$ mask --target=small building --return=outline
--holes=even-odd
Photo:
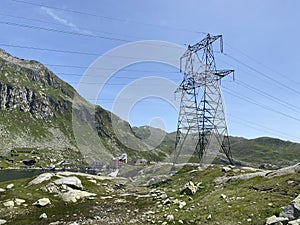
[[[118,157],[112,158],[111,163],[111,167],[114,169],[118,169],[122,167],[123,165],[127,164],[127,155],[128,154],[124,153],[122,155]]]

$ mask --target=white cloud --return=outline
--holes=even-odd
[[[73,30],[78,32],[87,34],[91,35],[95,35],[92,32],[84,29],[80,29],[78,26],[73,23],[68,21],[68,20],[61,17],[54,13],[53,10],[50,9],[46,7],[41,7],[42,12],[43,11],[53,19],[58,22],[64,25],[69,27]]]

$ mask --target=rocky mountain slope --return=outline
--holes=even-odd
[[[77,165],[84,165],[96,162],[109,162],[113,156],[117,156],[126,151],[132,158],[137,157],[141,157],[150,158],[157,157],[155,153],[143,151],[138,151],[137,149],[147,149],[147,146],[134,135],[129,124],[111,113],[98,106],[94,106],[83,99],[71,86],[60,79],[48,69],[37,61],[19,59],[10,55],[4,51],[0,49],[0,155],[4,160],[0,160],[0,167],[21,165],[19,162],[25,158],[33,158],[37,161],[37,165],[44,166],[64,160],[71,162]],[[133,148],[128,147],[117,138],[112,128],[112,119],[117,123],[117,129],[120,135],[126,136],[126,140],[130,141]],[[73,132],[78,130],[80,134]],[[10,162],[7,161],[8,157]]]

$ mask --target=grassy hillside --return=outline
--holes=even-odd
[[[58,224],[68,224],[75,222],[82,224],[163,224],[215,224],[234,225],[243,224],[262,225],[268,216],[278,215],[285,206],[299,194],[300,173],[298,172],[275,177],[256,177],[252,179],[220,184],[215,183],[216,178],[233,176],[250,172],[245,168],[235,167],[230,172],[224,173],[221,166],[215,165],[209,167],[205,170],[200,170],[196,167],[185,166],[174,175],[166,177],[159,182],[156,176],[152,174],[156,182],[149,186],[136,186],[132,181],[120,178],[115,179],[76,174],[68,175],[77,177],[82,181],[84,191],[97,194],[94,198],[81,199],[74,203],[70,202],[66,203],[56,194],[47,192],[42,188],[59,177],[54,177],[40,184],[27,186],[32,179],[24,179],[0,183],[0,188],[5,189],[7,185],[13,183],[14,187],[1,193],[0,198],[0,204],[19,198],[25,200],[23,204],[12,207],[0,207],[0,219],[6,219],[8,224],[49,224],[54,221]],[[195,195],[186,195],[181,192],[184,188],[185,184],[191,181],[199,187]],[[39,207],[32,205],[36,200],[47,197],[52,203],[44,207]],[[154,171],[156,165],[144,168],[148,171]],[[42,213],[47,213],[47,219],[39,219]],[[140,174],[135,179],[144,177]]]

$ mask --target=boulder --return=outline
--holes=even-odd
[[[289,219],[290,220],[298,219],[300,216],[300,195],[298,195],[295,199],[286,206],[280,214],[281,217],[285,217]]]
[[[299,170],[300,172],[300,163],[297,163],[297,164],[287,167],[282,168],[271,172],[269,173],[268,173],[267,177],[275,177],[284,175],[289,174],[293,174],[298,172]]]
[[[64,200],[62,201],[69,202],[74,202],[74,204],[78,200],[82,198],[92,197],[96,196],[96,194],[87,192],[86,191],[76,190],[70,190],[70,191],[62,193],[60,193],[60,197]]]
[[[198,188],[192,181],[190,181],[186,183],[183,190],[182,189],[181,194],[192,195],[193,195],[197,192]]]
[[[228,197],[224,194],[222,194],[221,193],[220,198],[225,199]]]
[[[0,219],[0,225],[7,223],[7,221],[3,219]]]
[[[47,214],[46,213],[42,213],[39,218],[42,219],[47,219]]]
[[[281,222],[287,222],[288,220],[288,218],[282,217],[277,217],[274,215],[272,216],[267,218],[265,225],[276,225],[281,223],[282,224]]]
[[[44,198],[40,199],[34,203],[32,204],[39,207],[43,207],[49,204],[51,204],[50,200],[47,198]]]
[[[26,202],[24,199],[22,199],[16,198],[15,201],[16,205],[20,205]]]
[[[222,167],[222,172],[228,173],[227,172],[231,171],[231,168],[227,166],[223,166],[225,167]]]
[[[288,225],[300,225],[300,217],[299,219],[291,221],[288,222]]]
[[[0,189],[0,193],[3,192],[5,192],[5,189],[1,188]]]
[[[44,173],[42,174],[41,174],[31,181],[30,180],[29,185],[34,185],[39,184],[43,182],[51,179],[54,175],[51,173]]]
[[[178,205],[179,203],[179,209],[182,209],[185,205],[186,207],[186,202],[184,201],[179,201]]]
[[[6,188],[7,189],[12,189],[14,186],[14,184],[8,184]]]
[[[53,183],[56,185],[66,185],[72,188],[77,189],[82,189],[83,187],[80,179],[74,176],[69,176],[71,177],[63,177],[54,181]]]
[[[10,200],[11,201],[7,201],[2,204],[6,207],[14,207],[14,201]]]
[[[172,215],[167,215],[166,220],[169,221],[173,221],[174,220],[174,216]]]

